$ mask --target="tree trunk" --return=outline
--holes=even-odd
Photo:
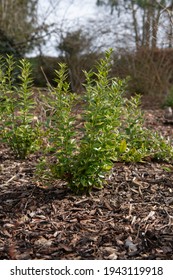
[[[131,3],[132,15],[133,21],[133,25],[135,36],[135,40],[136,50],[138,50],[140,46],[140,38],[138,32],[138,25],[136,16],[136,12],[133,1]]]
[[[155,12],[153,7],[152,20],[152,47],[153,49],[157,47],[157,36],[159,24],[160,14],[160,7],[157,12],[155,9]]]

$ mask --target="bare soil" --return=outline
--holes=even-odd
[[[173,164],[153,162],[127,164],[119,162],[115,163],[112,173],[104,189],[99,191],[94,190],[90,195],[75,196],[62,182],[56,182],[50,190],[33,180],[35,168],[39,155],[32,155],[26,160],[16,160],[7,147],[0,145],[0,259],[15,259],[19,260],[28,259],[68,259],[72,260],[83,259],[117,259],[121,260],[130,259],[173,259]],[[163,121],[163,111],[159,109],[145,109],[146,126],[159,131],[166,137],[173,138],[173,124],[166,125]]]

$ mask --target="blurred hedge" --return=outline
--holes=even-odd
[[[112,63],[112,70],[110,74],[112,76],[117,76],[121,78],[130,77],[128,88],[128,92],[131,94],[138,93],[145,95],[156,96],[158,97],[164,95],[169,91],[173,83],[173,49],[156,49],[152,50],[146,49],[141,49],[136,52],[132,52],[124,51],[114,52]],[[96,53],[91,53],[76,57],[72,59],[63,57],[52,57],[42,56],[29,59],[33,67],[34,85],[40,87],[47,87],[47,82],[44,76],[44,74],[52,85],[55,77],[54,70],[58,68],[58,63],[63,62],[67,64],[69,73],[68,78],[71,85],[71,90],[80,93],[83,91],[83,85],[85,78],[83,70],[89,71],[93,68],[98,60],[103,55]]]
[[[72,59],[69,59],[61,56],[57,57],[40,56],[36,57],[29,58],[30,61],[32,66],[33,72],[34,85],[40,87],[46,87],[47,83],[46,79],[52,84],[54,84],[54,80],[55,76],[54,73],[55,69],[58,69],[58,63],[62,63],[63,62],[67,64],[68,70],[68,78],[71,85],[71,89],[72,91],[80,93],[83,89],[82,85],[85,80],[85,77],[83,71],[84,70],[88,71],[95,66],[96,62],[100,56],[100,54],[94,53],[89,53],[91,54],[86,54],[79,57],[76,57]]]
[[[127,52],[123,50],[122,52],[114,55],[114,60],[113,64],[112,75],[120,76],[122,78],[129,76],[130,77],[129,88],[130,93],[140,93],[144,95],[160,96],[164,95],[168,92],[171,87],[173,83],[173,49],[150,49],[142,48],[135,52]]]

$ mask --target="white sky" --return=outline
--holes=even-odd
[[[66,18],[70,19],[88,17],[95,16],[98,11],[96,8],[96,1],[94,0],[47,0],[39,0],[39,3],[40,9],[43,13],[47,11],[48,9],[51,10],[52,10],[52,6],[54,11],[54,12],[51,13],[51,16],[54,17],[59,16],[62,18]]]
[[[66,31],[68,27],[71,31],[71,29],[74,25],[74,28],[83,25],[81,24],[86,25],[87,21],[91,21],[91,20],[102,16],[104,14],[100,13],[99,15],[98,7],[96,5],[96,0],[39,0],[39,12],[40,20],[49,23],[59,23],[59,27],[64,28]],[[52,56],[57,54],[54,47],[56,39],[56,37],[52,36],[51,37],[51,38],[42,51],[48,55]]]
[[[128,14],[121,14],[119,18],[116,12],[110,15],[110,7],[106,8],[105,6],[97,8],[96,4],[96,0],[39,0],[39,11],[40,21],[50,24],[52,23],[56,25],[55,29],[55,33],[48,38],[46,44],[42,49],[43,53],[48,56],[54,56],[58,55],[57,51],[55,50],[55,46],[58,46],[60,35],[63,30],[64,34],[67,31],[71,32],[76,29],[80,28],[84,30],[90,30],[91,34],[94,34],[95,38],[94,42],[98,47],[98,44],[103,45],[107,48],[111,47],[116,48],[120,47],[125,46],[132,48],[134,47],[134,40],[132,28],[133,28],[132,21],[132,15]],[[35,51],[28,56],[40,54]],[[139,26],[141,21],[141,15],[139,12]],[[100,33],[98,32],[100,27]],[[163,30],[159,31],[163,33]],[[161,39],[163,36],[161,33]]]

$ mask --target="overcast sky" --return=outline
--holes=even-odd
[[[111,16],[110,12],[110,8],[103,6],[98,8],[96,5],[96,0],[39,0],[39,10],[40,20],[50,24],[52,23],[57,24],[55,29],[56,33],[49,38],[48,38],[46,46],[44,46],[43,52],[45,55],[56,56],[57,52],[55,49],[59,42],[58,41],[60,31],[66,32],[66,31],[70,32],[76,29],[81,28],[84,30],[88,29],[95,36],[96,40],[96,46],[98,46],[98,41],[104,44],[108,44],[110,46],[105,46],[106,48],[110,47],[117,48],[126,46],[127,47],[134,48],[133,25],[133,18],[131,13],[119,14],[116,10]],[[162,45],[163,43],[163,39],[165,35],[165,29],[162,24],[168,25],[167,20],[165,23],[164,13],[162,13],[160,17],[160,21],[162,22],[158,31],[158,37]],[[139,20],[139,26],[142,26],[141,15],[141,11],[139,10],[137,15]],[[101,32],[99,35],[98,31],[100,27]],[[36,51],[33,55],[37,55]]]
[[[116,12],[111,15],[110,11],[110,7],[106,7],[104,6],[100,7],[96,6],[96,0],[39,0],[39,11],[40,21],[43,22],[43,21],[49,24],[55,24],[54,31],[55,31],[47,41],[46,45],[42,49],[43,54],[50,56],[55,56],[59,54],[55,48],[60,42],[60,36],[61,32],[71,32],[80,28],[84,30],[84,31],[89,30],[90,34],[94,36],[94,47],[102,47],[105,49],[111,47],[115,48],[122,47],[122,44],[129,40],[129,36],[132,37],[129,27],[125,27],[125,22],[129,24],[131,19],[127,13],[125,16],[125,20],[121,20],[124,15],[118,17]],[[33,55],[37,55],[40,53],[34,52]]]
[[[97,6],[96,8],[96,1],[94,0],[43,0],[39,0],[39,10],[40,20],[49,23],[59,23],[59,27],[61,24],[61,27],[65,29],[69,28],[70,29],[74,27],[75,28],[81,25],[86,25],[87,21],[91,21],[91,20],[99,17],[98,8]],[[46,53],[46,55],[56,55],[56,53],[54,45],[55,45],[55,40],[56,40],[54,36],[52,36],[48,43],[46,45],[43,49],[44,53]],[[101,12],[100,15],[101,17]]]
[[[85,17],[86,18],[92,17],[95,16],[98,11],[96,8],[96,1],[94,0],[46,0],[39,0],[39,5],[41,13],[46,13],[47,11],[51,12],[51,16],[56,19],[57,14],[60,18],[73,19],[77,17],[81,19]],[[52,12],[52,8],[53,6],[53,10]]]

